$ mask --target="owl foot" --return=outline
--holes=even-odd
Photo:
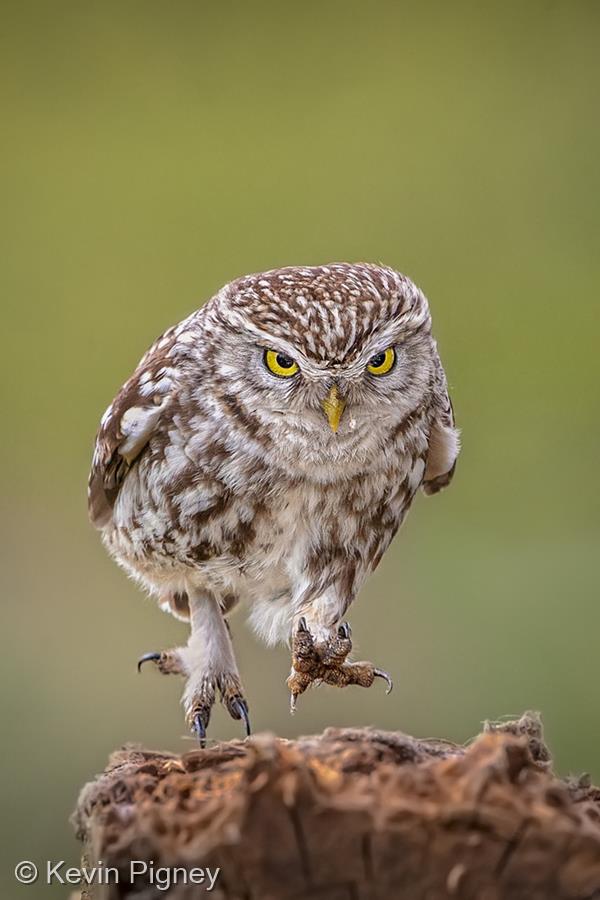
[[[171,674],[188,675],[187,671],[184,666],[180,651],[175,649],[158,652],[150,652],[142,655],[138,661],[137,666],[138,672],[141,672],[143,664],[149,661],[155,662],[157,670],[163,674]]]
[[[186,721],[192,733],[196,735],[202,748],[206,746],[206,733],[215,699],[217,689],[220,693],[222,702],[233,719],[244,721],[246,736],[250,736],[251,732],[248,703],[245,699],[239,677],[232,673],[224,673],[213,677],[206,676],[201,681],[199,686],[190,695],[189,700],[184,695],[184,702],[186,710]]]
[[[391,691],[393,684],[389,675],[369,662],[350,663],[346,659],[352,648],[351,631],[348,623],[341,624],[334,635],[320,645],[316,643],[307,626],[306,620],[303,616],[299,621],[292,647],[292,671],[287,681],[291,696],[290,704],[291,712],[295,711],[298,696],[314,683],[325,683],[341,687],[353,684],[369,688],[377,677],[384,679],[388,685],[387,694]]]

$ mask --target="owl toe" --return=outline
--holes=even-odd
[[[164,651],[154,651],[143,654],[139,659],[137,663],[137,669],[140,673],[143,665],[147,662],[154,662],[158,671],[164,674],[172,674],[187,675],[187,671],[183,661],[182,653],[180,649],[173,649]]]
[[[306,617],[302,616],[299,620],[297,626],[297,633],[309,633]]]
[[[382,679],[386,681],[387,687],[386,691],[386,695],[390,694],[393,688],[393,681],[390,675],[386,671],[376,668],[374,670],[374,676]]]
[[[247,737],[251,736],[251,726],[249,716],[249,710],[247,701],[240,697],[234,697],[228,702],[227,707],[230,714],[235,720],[243,720]]]
[[[205,748],[206,744],[206,729],[208,724],[208,720],[210,716],[210,710],[207,716],[203,716],[201,713],[197,713],[193,718],[192,731],[197,737],[201,748]]]
[[[251,735],[251,727],[249,715],[249,707],[244,695],[243,688],[238,675],[233,673],[229,673],[220,676],[217,681],[223,703],[233,719],[243,721],[247,737]]]
[[[351,628],[349,622],[342,622],[338,628],[338,636],[343,639],[349,640],[351,637]]]
[[[343,665],[352,649],[351,630],[349,623],[345,622],[338,626],[336,633],[317,647],[317,651],[323,664],[329,667],[338,667]]]

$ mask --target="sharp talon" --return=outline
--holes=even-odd
[[[201,748],[204,749],[206,745],[206,730],[200,714],[197,714],[194,718],[194,723],[192,729],[195,733],[197,737]]]
[[[351,635],[351,628],[348,622],[343,622],[338,628],[338,637],[346,639],[350,639]]]
[[[297,699],[298,695],[292,693],[290,699],[290,714],[293,715],[295,714],[296,708]]]
[[[385,680],[388,686],[386,691],[386,695],[389,695],[393,688],[393,682],[389,674],[385,671],[378,669],[374,669],[374,677],[379,677]]]
[[[238,714],[233,717],[244,721],[246,733],[247,737],[251,736],[251,727],[248,712],[248,707],[246,701],[237,698],[231,701],[231,709]]]
[[[298,623],[297,627],[297,631],[302,632],[308,632],[308,629],[306,619],[303,615],[299,620]]]
[[[138,661],[137,666],[138,673],[141,673],[142,666],[145,662],[150,661],[158,661],[161,657],[161,653],[157,652],[149,652],[140,657]]]

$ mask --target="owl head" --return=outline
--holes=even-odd
[[[428,401],[440,362],[430,330],[430,315],[426,297],[408,278],[389,268],[368,264],[334,264],[316,267],[290,267],[241,278],[224,287],[205,309],[215,338],[210,341],[212,376],[234,401],[241,414],[251,416],[271,442],[272,449],[297,467],[364,455],[385,448],[385,435]]]

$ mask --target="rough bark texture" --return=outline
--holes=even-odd
[[[600,792],[584,778],[564,782],[554,776],[538,718],[528,714],[516,722],[489,725],[467,748],[438,740],[420,741],[402,734],[363,729],[329,729],[321,735],[289,741],[262,734],[246,742],[225,743],[179,756],[129,747],[114,753],[104,774],[82,790],[74,820],[89,866],[99,859],[121,871],[120,885],[95,886],[86,896],[108,900],[125,897],[153,900],[166,896],[181,900],[203,895],[203,887],[179,884],[165,893],[142,879],[129,886],[129,860],[152,860],[155,866],[218,866],[222,870],[211,896],[220,900],[390,900],[440,900],[446,898],[476,900],[600,900]]]

